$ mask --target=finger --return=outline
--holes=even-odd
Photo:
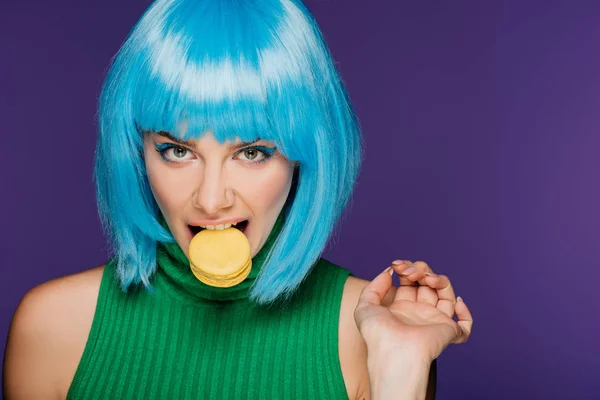
[[[397,260],[392,263],[392,267],[399,277],[400,282],[400,286],[406,285],[410,285],[412,282],[407,279],[405,275],[408,269],[408,274],[412,273],[417,270],[413,266],[412,262],[408,260]]]
[[[417,283],[411,281],[406,277],[401,274],[409,268],[412,267],[412,263],[407,260],[398,260],[402,263],[392,263],[392,267],[398,274],[400,282],[400,287],[398,288],[394,297],[394,301],[404,300],[414,302],[417,300]]]
[[[435,307],[437,306],[438,300],[437,292],[429,287],[425,286],[421,286],[417,288],[417,294],[416,301],[419,302],[427,303]]]
[[[426,279],[427,286],[437,290],[438,296],[441,300],[450,300],[455,301],[456,297],[451,283],[448,277],[444,275],[432,275]]]
[[[413,263],[408,260],[397,260],[391,263],[394,269],[398,274],[402,274],[406,270],[412,268],[406,275],[410,274],[417,271],[433,273],[430,267],[426,263],[421,261],[417,261]]]
[[[429,275],[436,275],[428,264],[422,261],[417,261],[413,264],[418,268],[418,270],[424,272],[421,274],[417,275],[413,277],[411,277],[411,279],[415,279],[419,284],[420,285],[427,285],[426,281],[425,283],[425,278]]]
[[[422,271],[431,273],[433,272],[429,265],[426,263],[422,261],[415,261],[413,264],[417,269]]]
[[[383,299],[390,289],[392,285],[392,278],[390,273],[391,267],[388,268],[375,277],[375,278],[364,287],[359,298],[357,307],[363,305],[373,304],[374,305],[380,305]]]
[[[412,263],[407,260],[401,260],[401,263],[393,264],[394,269],[400,278],[400,285],[403,286],[409,285],[416,286],[419,281],[424,278],[426,273],[431,273],[433,272],[429,266],[425,262],[419,261]]]
[[[397,290],[394,299],[394,301],[404,300],[413,302],[417,301],[417,287],[405,286],[400,286]]]
[[[401,264],[392,264],[393,269],[399,275],[400,286],[418,286],[417,282],[407,277],[419,271],[418,268],[413,265],[413,263],[405,259]]]
[[[456,299],[451,283],[447,276],[443,275],[431,275],[425,277],[423,281],[429,287],[435,290],[438,298],[438,302],[436,306],[439,310],[443,312],[451,318],[454,316]]]
[[[417,286],[421,284],[420,282],[427,276],[428,272],[422,271],[417,271],[415,272],[404,276],[409,284]]]
[[[467,341],[470,336],[472,329],[473,323],[473,319],[471,314],[465,302],[459,297],[455,307],[457,318],[458,319],[457,323],[461,330],[460,335],[452,343],[463,343]]]

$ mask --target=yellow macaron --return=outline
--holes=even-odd
[[[229,287],[237,285],[249,275],[252,264],[250,249],[250,244],[246,236],[236,228],[231,227],[224,230],[203,230],[194,236],[189,245],[189,255],[190,267],[195,277],[205,284],[216,287]]]

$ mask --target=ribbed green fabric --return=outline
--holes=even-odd
[[[157,248],[159,267],[153,277],[154,295],[141,288],[124,293],[119,288],[112,259],[107,264],[102,278],[97,305],[88,341],[66,399],[348,399],[339,362],[338,347],[338,323],[343,286],[350,272],[323,259],[319,261],[291,299],[278,307],[259,307],[247,299],[247,290],[260,270],[265,256],[281,228],[282,222],[280,218],[262,249],[254,258],[251,275],[238,286],[226,289],[210,287],[198,281],[191,272],[186,256],[175,242]]]

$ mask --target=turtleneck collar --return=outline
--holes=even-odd
[[[229,288],[218,288],[207,285],[196,279],[190,268],[188,259],[177,242],[163,243],[157,242],[157,267],[155,284],[157,289],[163,289],[184,300],[191,301],[203,300],[226,301],[247,298],[249,291],[262,267],[265,259],[280,233],[285,221],[283,209],[276,221],[274,226],[265,243],[252,260],[252,267],[250,273],[246,279],[237,285]],[[171,233],[162,214],[159,214],[159,221],[163,227]]]

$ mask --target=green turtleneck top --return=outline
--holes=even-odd
[[[151,293],[142,287],[125,293],[120,289],[112,258],[106,265],[101,282],[96,309],[87,343],[66,399],[348,399],[339,361],[338,344],[338,329],[343,286],[350,272],[321,258],[291,298],[280,307],[261,307],[248,300],[248,290],[261,269],[263,261],[281,229],[282,221],[280,216],[263,248],[254,258],[250,275],[240,284],[230,288],[215,288],[198,281],[191,272],[187,258],[176,242],[157,245],[158,266],[151,282],[156,293]]]

